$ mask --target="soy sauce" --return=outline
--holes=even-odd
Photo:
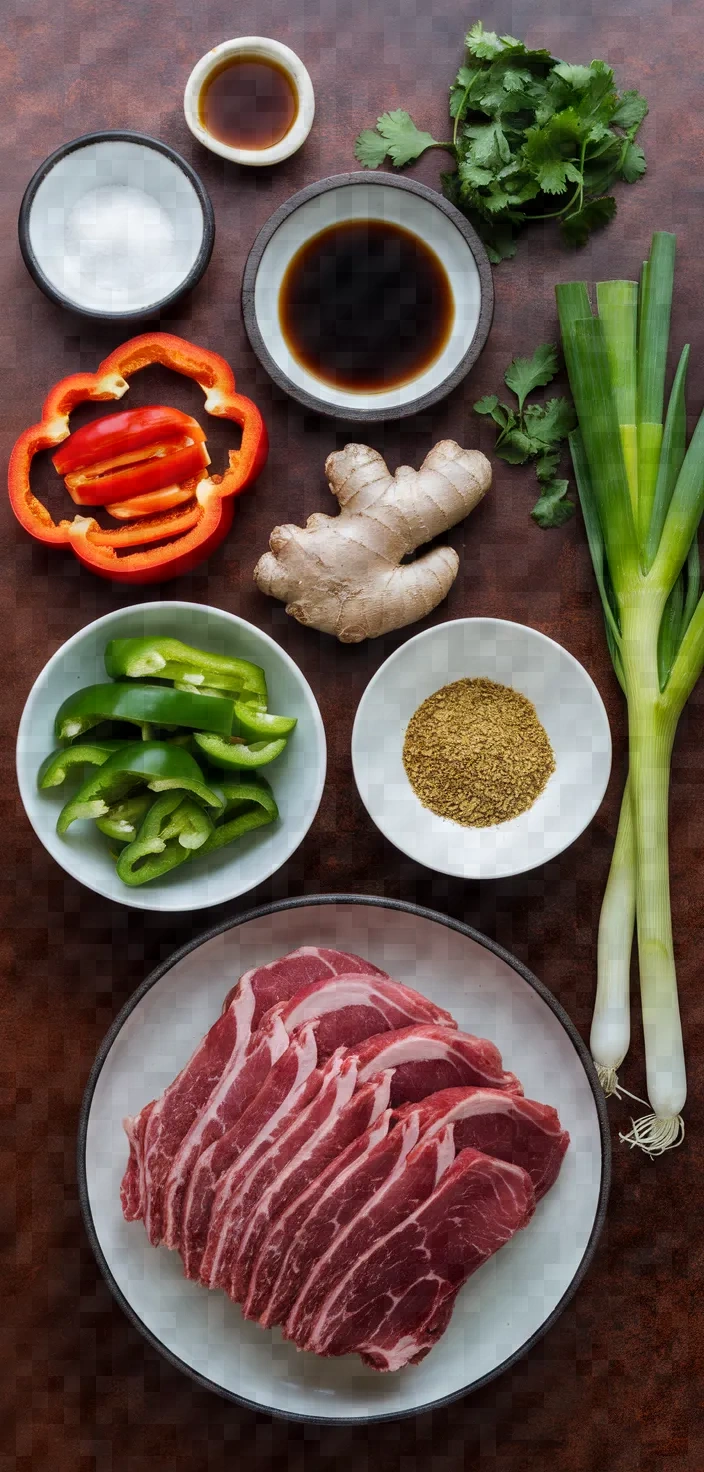
[[[329,227],[301,247],[288,266],[280,289],[279,314],[282,332],[291,353],[313,375],[330,384],[347,390],[374,392],[401,386],[416,377],[436,359],[447,342],[454,320],[454,302],[447,274],[435,252],[413,233],[393,223],[374,220],[350,220]]]
[[[199,97],[199,116],[202,126],[217,140],[233,147],[244,149],[265,149],[279,142],[290,130],[298,112],[298,99],[288,73],[274,61],[245,54],[225,61],[208,79]]]

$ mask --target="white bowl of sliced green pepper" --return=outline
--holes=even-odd
[[[38,838],[66,872],[97,893],[124,904],[157,911],[189,911],[221,903],[248,892],[275,872],[299,846],[315,817],[323,790],[326,766],[325,734],[315,697],[298,667],[272,639],[254,626],[222,610],[176,601],[142,604],[107,615],[78,632],[54,654],[33,685],[21,719],[17,744],[18,783],[24,807]]]

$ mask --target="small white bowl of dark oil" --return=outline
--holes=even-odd
[[[261,166],[279,163],[294,153],[305,141],[313,123],[315,107],[314,91],[308,71],[295,53],[282,43],[268,38],[248,36],[222,42],[200,59],[189,76],[184,95],[185,118],[192,133],[205,147],[231,161],[248,166]]]

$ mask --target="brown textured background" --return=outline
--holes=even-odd
[[[97,1045],[123,1001],[157,961],[224,912],[161,918],[110,905],[67,878],[35,840],[15,794],[12,748],[22,703],[45,661],[78,627],[136,597],[90,575],[69,555],[39,548],[18,528],[2,498],[0,612],[3,634],[2,1070],[7,1112],[1,1171],[8,1288],[3,1307],[2,1472],[219,1472],[238,1459],[248,1467],[329,1472],[342,1460],[355,1471],[537,1472],[548,1466],[576,1472],[702,1472],[702,962],[702,685],[683,718],[675,752],[672,797],[674,919],[691,1088],[685,1147],[654,1163],[617,1143],[629,1111],[613,1104],[614,1180],[608,1224],[590,1274],[564,1316],[532,1354],[498,1382],[434,1415],[368,1429],[319,1429],[271,1421],[203,1392],[160,1359],[114,1306],[85,1242],[77,1200],[73,1144],[81,1096]],[[411,898],[469,920],[515,952],[551,987],[587,1036],[594,988],[596,926],[623,780],[623,704],[610,669],[582,526],[544,533],[530,521],[532,474],[497,464],[493,492],[452,539],[463,555],[459,577],[436,621],[480,612],[530,623],[564,643],[591,671],[606,701],[615,737],[614,773],[607,798],[592,828],[562,858],[523,878],[480,886],[446,880],[408,862],[374,831],[356,796],[348,753],[353,712],[368,678],[406,633],[347,650],[298,626],[254,590],[250,570],[274,523],[330,508],[321,468],[329,450],[360,434],[303,412],[270,385],[245,342],[238,302],[243,261],[259,227],[278,204],[305,183],[353,167],[353,136],[385,107],[408,105],[421,125],[443,136],[446,87],[460,60],[462,32],[476,15],[450,0],[278,0],[135,0],[114,4],[17,0],[1,8],[0,438],[3,466],[15,436],[38,415],[45,390],[67,372],[91,368],[130,332],[85,321],[47,303],[24,271],[16,241],[16,218],[25,184],[44,157],[62,142],[94,128],[126,126],[151,132],[180,149],[199,171],[215,204],[217,236],[213,262],[198,290],[160,324],[228,356],[243,391],[257,398],[271,427],[272,457],[254,492],[240,501],[231,538],[202,569],[163,588],[163,595],[209,602],[240,614],[270,631],[302,666],[320,701],[329,740],[329,777],[320,814],[302,848],[275,878],[234,909],[272,897],[341,889]],[[643,183],[620,190],[618,218],[578,259],[561,248],[551,227],[523,238],[517,259],[495,271],[497,306],[491,341],[469,381],[432,412],[373,432],[392,465],[418,460],[443,435],[489,450],[492,437],[469,409],[476,396],[496,389],[510,356],[556,334],[552,284],[560,278],[634,275],[655,227],[677,230],[679,253],[673,341],[692,340],[690,411],[698,413],[704,396],[704,183],[704,4],[699,0],[500,1],[483,9],[484,22],[577,62],[605,56],[652,104],[642,135],[650,170]],[[276,170],[240,170],[199,149],[185,127],[180,103],[187,74],[206,48],[233,34],[274,35],[296,48],[310,69],[317,95],[317,122],[304,150]],[[638,1094],[644,1082],[639,1024],[623,1081]],[[430,154],[415,168],[416,177],[435,185],[441,156]],[[160,382],[145,375],[131,401],[155,396]]]

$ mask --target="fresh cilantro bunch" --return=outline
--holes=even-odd
[[[475,412],[492,418],[499,428],[494,453],[510,464],[521,464],[534,459],[541,494],[531,513],[535,521],[543,528],[559,527],[574,514],[574,504],[567,498],[568,480],[556,478],[560,459],[562,442],[576,425],[576,416],[572,404],[564,398],[554,398],[543,404],[525,405],[525,400],[535,388],[546,385],[554,379],[558,364],[557,349],[551,343],[538,346],[531,359],[514,357],[503,378],[518,400],[517,410],[500,401],[496,395],[487,395],[474,404]]]
[[[355,155],[363,166],[376,169],[387,157],[400,168],[433,146],[448,149],[456,159],[456,171],[441,175],[444,194],[474,222],[494,263],[515,254],[515,233],[529,221],[548,217],[558,220],[565,241],[582,247],[593,229],[606,225],[616,213],[616,201],[609,191],[618,179],[632,184],[646,171],[645,155],[634,139],[648,110],[646,100],[634,89],[618,95],[611,67],[597,59],[587,66],[556,61],[546,50],[528,50],[522,41],[486,30],[478,21],[466,35],[466,59],[450,89],[449,110],[453,122],[452,139],[441,143],[418,129],[406,110],[383,113],[374,129],[365,130],[356,138]]]

